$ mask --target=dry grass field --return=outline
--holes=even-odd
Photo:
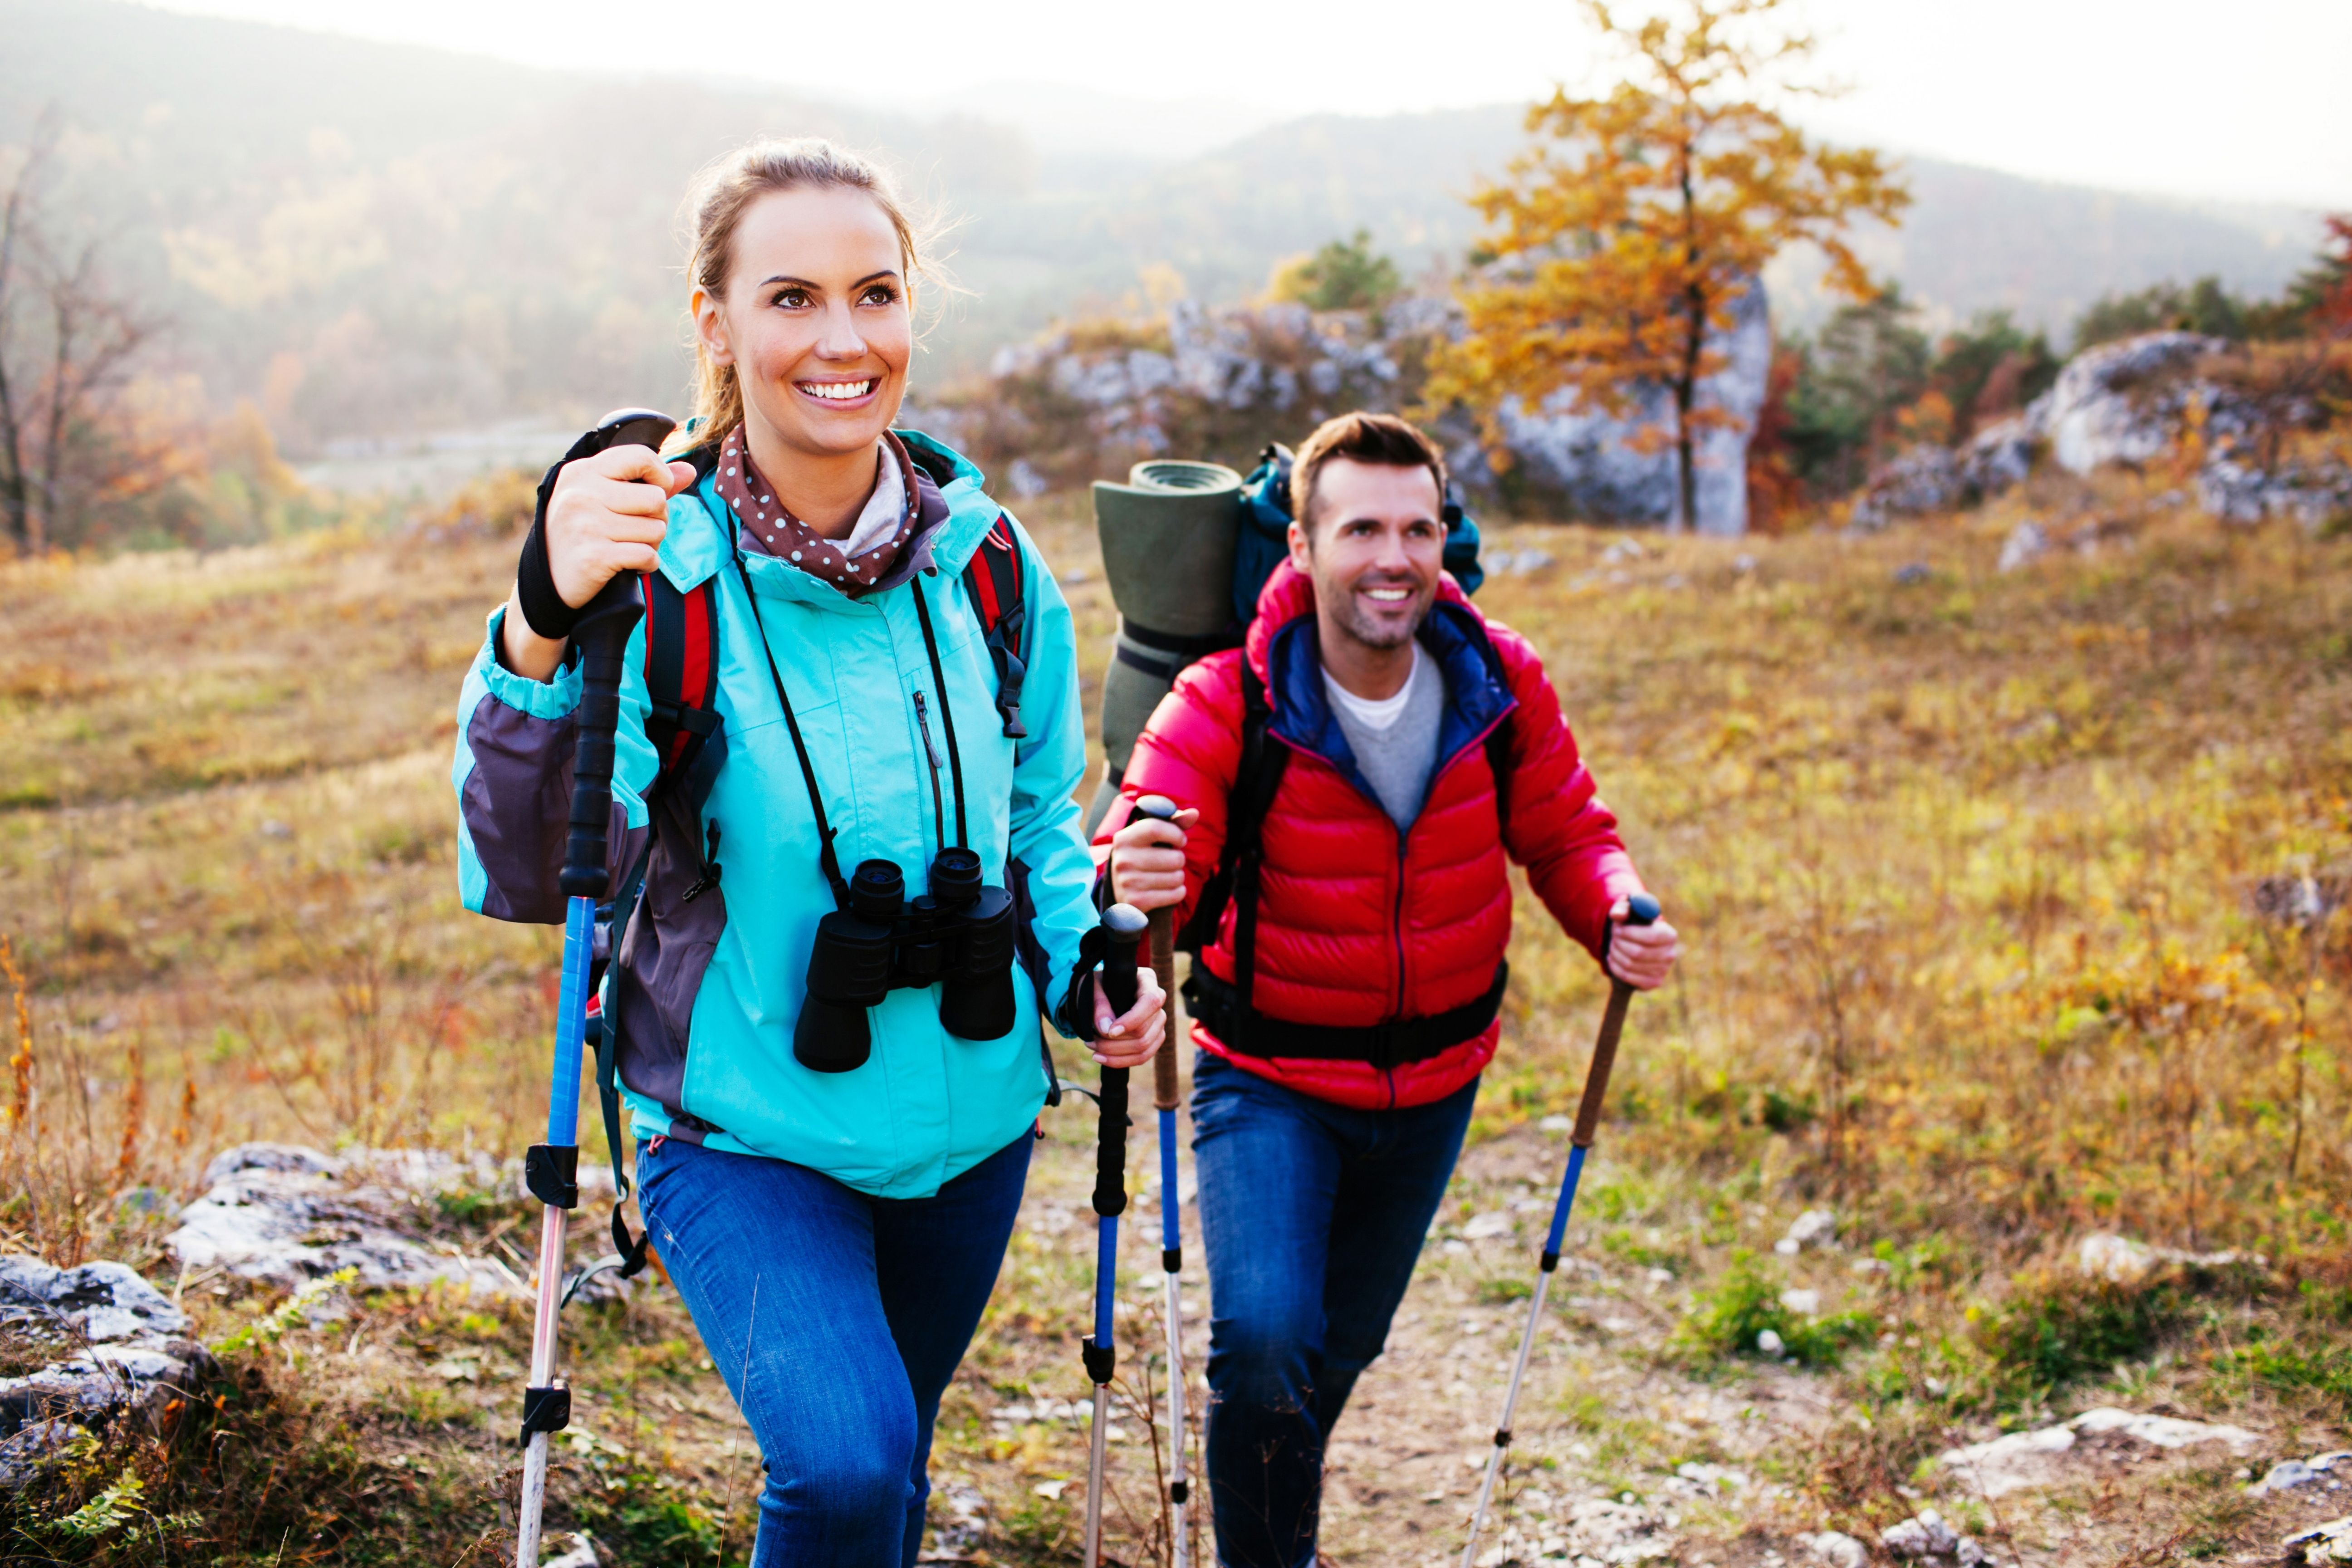
[[[1505,1555],[1559,1552],[1571,1507],[1604,1496],[1654,1521],[1675,1562],[1808,1563],[1803,1531],[1875,1531],[1932,1504],[2007,1563],[2276,1562],[2288,1528],[2352,1508],[2321,1486],[2255,1499],[2240,1483],[2279,1459],[2336,1447],[2352,1410],[2352,537],[2221,528],[2132,480],[2037,482],[1990,510],[1859,539],[1672,540],[1532,523],[1495,531],[1516,563],[1480,598],[1544,650],[1589,760],[1690,950],[1676,984],[1639,1004],[1517,1430]],[[230,1277],[184,1276],[161,1243],[212,1154],[242,1140],[520,1153],[541,1119],[558,933],[470,918],[457,904],[448,756],[457,685],[514,558],[501,525],[317,536],[250,551],[0,566],[0,923],[21,1004],[0,1089],[0,1249],[138,1266],[221,1344],[285,1300]],[[179,1414],[173,1442],[110,1438],[4,1507],[0,1561],[228,1564],[489,1563],[507,1545],[528,1303],[438,1291],[373,1293],[227,1348],[215,1399]],[[1335,1563],[1421,1565],[1457,1552],[1565,1140],[1542,1123],[1572,1105],[1602,987],[1526,900],[1503,1051],[1394,1342],[1338,1433],[1324,1550]],[[997,1299],[943,1415],[933,1464],[935,1552],[972,1563],[1070,1563],[1083,1500],[1089,1115],[1054,1112]],[[581,1396],[556,1482],[558,1522],[592,1531],[612,1563],[742,1561],[758,1462],[675,1297],[655,1281],[566,1317]],[[1932,1464],[1942,1450],[2102,1405],[2241,1425],[2252,1447],[2098,1448],[2049,1489],[1981,1499]],[[1154,1482],[1157,1248],[1128,1247],[1127,1411],[1115,1442],[1114,1552],[1122,1563],[1166,1561]],[[1113,624],[1079,498],[1050,498],[1032,518],[1076,606],[1092,680]],[[532,1215],[504,1185],[441,1199],[427,1228],[445,1248],[522,1263]],[[2163,1267],[2127,1283],[2085,1278],[2074,1248],[2094,1233],[2260,1260]],[[2084,542],[2001,574],[2001,540],[2029,515]],[[1772,1245],[1804,1209],[1834,1215],[1836,1245],[1782,1257]],[[1205,1285],[1194,1249],[1192,1344],[1205,1351]]]

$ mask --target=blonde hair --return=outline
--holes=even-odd
[[[689,280],[714,299],[723,299],[732,260],[732,242],[742,216],[757,199],[771,193],[810,188],[852,188],[870,195],[889,220],[898,237],[908,303],[913,303],[917,273],[922,263],[917,230],[890,177],[871,161],[819,138],[766,139],[746,145],[712,164],[698,177],[691,195],[692,245],[686,268]],[[735,366],[713,363],[698,335],[694,431],[675,444],[698,447],[721,440],[743,421],[743,401]]]

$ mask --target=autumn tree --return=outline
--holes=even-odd
[[[1491,437],[1496,407],[1513,395],[1532,404],[1564,387],[1616,416],[1653,386],[1671,393],[1673,430],[1645,432],[1637,439],[1675,450],[1679,485],[1674,527],[1689,526],[1695,485],[1694,437],[1734,416],[1699,403],[1699,385],[1726,363],[1709,339],[1732,325],[1734,305],[1773,256],[1794,242],[1810,241],[1827,257],[1829,284],[1855,299],[1874,291],[1845,234],[1859,217],[1894,222],[1910,199],[1876,152],[1817,145],[1759,99],[1769,91],[1819,91],[1791,75],[1811,55],[1813,39],[1773,27],[1782,0],[1680,0],[1675,15],[1624,22],[1603,0],[1583,0],[1597,31],[1629,56],[1629,75],[1606,98],[1572,99],[1564,87],[1528,112],[1528,130],[1545,140],[1512,163],[1508,179],[1472,196],[1490,228],[1473,255],[1476,269],[1463,293],[1468,333],[1435,354],[1425,400],[1435,408],[1463,403],[1483,413]]]
[[[11,542],[19,552],[37,552],[68,537],[74,510],[106,476],[98,458],[121,445],[104,429],[104,403],[159,328],[108,288],[98,238],[68,239],[43,202],[55,163],[58,122],[54,112],[44,115],[0,199],[0,513]]]

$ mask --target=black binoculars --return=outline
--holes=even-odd
[[[980,858],[967,848],[940,850],[929,870],[929,894],[906,900],[903,873],[894,862],[873,858],[858,865],[849,883],[849,907],[821,917],[809,959],[805,999],[794,1030],[794,1058],[816,1072],[850,1071],[867,1061],[872,1045],[867,1010],[882,1002],[890,989],[942,986],[940,1006],[942,1026],[958,1037],[977,1041],[997,1039],[1013,1030],[1016,1014],[1012,972],[1017,934],[1011,896],[1003,888],[982,886]]]

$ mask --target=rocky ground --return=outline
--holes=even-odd
[[[1794,1215],[1621,1169],[1597,1159],[1542,1322],[1480,1564],[1673,1563],[1726,1568],[1899,1561],[2022,1563],[2301,1561],[2335,1540],[2281,1544],[2350,1511],[2342,1433],[2280,1407],[2186,1386],[2179,1358],[2166,1354],[2007,1423],[1913,1415],[1900,1433],[1876,1430],[1924,1315],[1894,1268],[1822,1213]],[[46,1343],[60,1359],[0,1384],[0,1484],[37,1491],[128,1430],[172,1431],[174,1405],[257,1365],[277,1378],[277,1398],[305,1403],[365,1438],[364,1486],[465,1522],[474,1551],[494,1552],[511,1523],[512,1431],[528,1345],[527,1259],[536,1215],[488,1161],[257,1146],[224,1153],[169,1241],[181,1272],[153,1288],[104,1263],[62,1272],[19,1260],[0,1268],[0,1308],[22,1360]],[[1433,1566],[1458,1560],[1512,1360],[1567,1139],[1553,1118],[1483,1139],[1469,1151],[1384,1355],[1366,1375],[1332,1446],[1323,1551],[1332,1563]],[[1083,1512],[1088,1387],[1076,1357],[1093,1252],[1087,1113],[1054,1113],[996,1300],[941,1415],[928,1562],[1068,1562]],[[576,1417],[556,1447],[551,1549],[568,1565],[740,1559],[758,1466],[730,1398],[671,1294],[652,1276],[574,1306],[564,1323]],[[1121,1276],[1122,1400],[1111,1435],[1110,1554],[1129,1565],[1167,1560],[1159,1487],[1167,1436],[1145,1420],[1164,1390],[1150,1120],[1131,1153],[1139,1179]],[[1734,1249],[1772,1258],[1783,1355],[1706,1353],[1690,1327],[1721,1307]],[[1205,1287],[1190,1216],[1185,1319],[1197,1415],[1205,1340]],[[2138,1279],[2173,1265],[2158,1254],[2103,1243],[2074,1266]],[[1838,1363],[1801,1364],[1810,1324],[1862,1322]],[[322,1525],[307,1561],[397,1561],[378,1549]],[[573,1255],[587,1262],[602,1237],[592,1223]],[[397,1508],[370,1528],[415,1528]]]

